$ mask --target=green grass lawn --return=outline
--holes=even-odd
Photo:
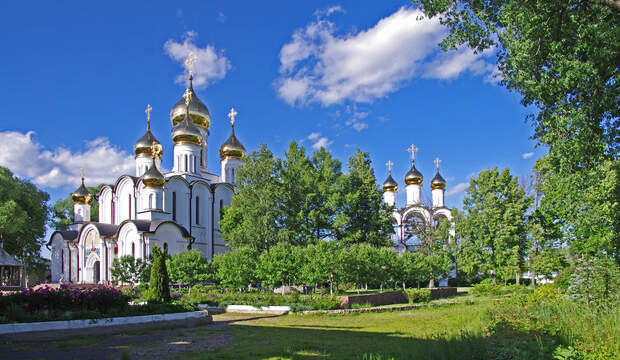
[[[408,311],[339,315],[297,315],[277,316],[229,314],[214,315],[215,322],[226,322],[232,326],[218,329],[198,329],[206,335],[215,335],[223,331],[232,333],[233,339],[230,345],[222,349],[189,354],[184,353],[177,358],[204,359],[361,359],[365,357],[369,359],[477,359],[486,349],[486,341],[482,336],[487,303],[478,303],[425,308]]]

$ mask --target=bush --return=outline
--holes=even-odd
[[[409,303],[414,303],[427,302],[431,300],[431,291],[427,289],[409,289],[404,291],[406,295],[409,300]]]
[[[526,286],[522,285],[513,284],[504,286],[497,284],[493,284],[490,279],[486,279],[479,283],[474,285],[470,291],[471,294],[477,296],[501,296],[511,294],[526,294],[531,291]]]

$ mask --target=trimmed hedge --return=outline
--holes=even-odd
[[[406,289],[405,293],[409,301],[409,303],[414,303],[427,302],[431,300],[431,290],[427,289]]]

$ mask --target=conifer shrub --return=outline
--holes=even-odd
[[[153,257],[148,295],[148,301],[154,303],[167,303],[171,300],[169,284],[170,282],[166,266],[165,255],[166,255],[157,245],[153,247],[152,255]]]

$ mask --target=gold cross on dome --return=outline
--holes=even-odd
[[[84,167],[81,167],[81,178],[83,184],[84,182],[85,175],[85,171]]]
[[[391,163],[391,160],[388,160],[387,164],[386,162],[386,165],[388,168],[389,173],[391,174],[391,170],[393,165],[394,165],[392,161]]]
[[[235,119],[238,114],[238,112],[233,108],[232,107],[228,115],[228,116],[230,119],[232,127],[233,126],[234,126]]]
[[[415,154],[419,149],[414,146],[416,145],[412,144],[411,145],[407,150],[407,151],[411,153],[411,157],[412,163],[415,159]]]
[[[440,163],[443,161],[441,160],[437,157],[436,158],[434,161],[434,162],[436,166],[437,172],[439,169]]]
[[[183,96],[183,97],[185,100],[185,104],[188,105],[189,105],[190,101],[192,97],[192,94],[190,90],[188,89],[187,88]]]
[[[147,126],[149,130],[150,128],[150,116],[152,109],[151,105],[149,104],[148,103],[145,112],[147,115]]]
[[[190,76],[193,76],[194,68],[194,63],[196,62],[197,58],[193,52],[189,52],[188,56],[185,61],[185,65],[188,67],[188,71]]]

